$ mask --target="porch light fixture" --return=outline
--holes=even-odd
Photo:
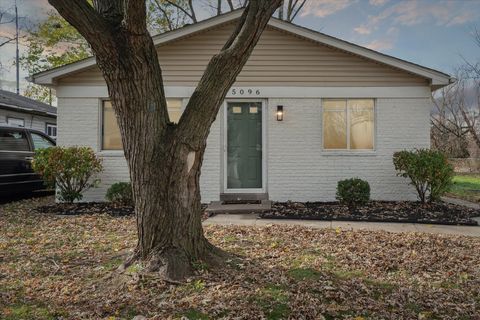
[[[282,105],[278,105],[277,108],[277,114],[276,112],[277,121],[283,121],[284,111],[283,112],[283,107]]]

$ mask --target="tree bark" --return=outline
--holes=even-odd
[[[128,263],[139,260],[145,263],[150,271],[161,271],[166,278],[176,280],[183,278],[192,272],[192,263],[198,260],[215,265],[223,255],[221,251],[210,244],[204,236],[201,221],[201,210],[199,180],[207,136],[228,90],[243,67],[272,15],[281,1],[277,0],[252,0],[244,11],[236,29],[219,54],[215,55],[209,63],[178,124],[171,123],[168,116],[161,70],[154,44],[146,28],[145,17],[145,2],[137,0],[116,1],[96,0],[92,8],[86,1],[73,0],[48,0],[62,16],[74,26],[89,42],[96,56],[97,63],[106,81],[121,133],[125,156],[128,163],[134,196],[138,235],[138,243],[134,254]]]

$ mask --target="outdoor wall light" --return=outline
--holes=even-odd
[[[277,114],[276,112],[277,121],[283,121],[284,111],[283,112],[283,107],[282,105],[278,105],[277,108]]]

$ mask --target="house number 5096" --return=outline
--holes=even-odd
[[[232,89],[231,91],[231,95],[251,95],[255,94],[256,95],[260,95],[260,93],[261,93],[259,89]]]

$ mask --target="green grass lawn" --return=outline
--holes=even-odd
[[[464,199],[469,201],[480,202],[480,174],[465,174],[463,175],[456,175],[453,180],[454,183],[452,188],[448,195],[458,198]]]

